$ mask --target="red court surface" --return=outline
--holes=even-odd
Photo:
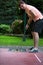
[[[16,52],[7,51],[7,48],[4,52],[3,48],[1,51],[0,49],[0,65],[43,65],[43,53],[34,53],[22,52],[18,52],[14,51]]]

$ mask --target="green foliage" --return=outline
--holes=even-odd
[[[3,20],[12,20],[13,19],[14,20],[16,18],[20,18],[18,17],[19,11],[19,2],[18,4],[19,0],[1,0],[0,3],[0,19]]]
[[[16,26],[20,25],[23,21],[19,19],[18,21],[18,19],[14,21],[13,20],[12,25]]]
[[[13,21],[11,27],[13,31],[13,33],[23,33],[23,28],[22,30],[23,24],[22,26],[23,21],[19,19],[20,20],[17,20]]]
[[[7,33],[11,33],[11,29],[9,25],[3,24],[1,24],[0,27],[0,33],[4,34]]]
[[[0,0],[0,20],[1,20],[6,23],[5,21],[8,21],[9,20],[11,21],[11,20],[14,21],[15,19],[23,19],[23,16],[22,15],[23,15],[23,11],[22,11],[19,9],[19,0]],[[43,0],[24,0],[26,3],[36,6],[40,11],[43,12]],[[1,22],[1,21],[0,21]],[[7,22],[8,23],[8,22]]]
[[[15,22],[15,21],[18,21],[14,19],[23,19],[23,14],[24,14],[24,11],[20,9],[19,9],[19,0],[0,0],[0,20],[2,20],[2,21],[0,21],[0,23],[6,23],[6,24],[8,23],[9,24],[9,19],[11,23],[11,21],[14,21],[14,22],[12,22],[14,25],[11,25],[13,31],[15,33],[16,30],[16,33],[23,33],[23,25],[18,23],[18,22]],[[31,5],[32,5],[38,8],[40,11],[43,12],[43,0],[24,0],[27,3]],[[5,28],[4,27],[3,28],[0,28],[0,33],[2,31],[5,33],[5,29],[7,30],[10,31],[10,28],[8,29],[6,27]],[[14,20],[15,20],[15,21]],[[3,21],[3,22],[2,21]],[[19,32],[18,32],[19,31]]]

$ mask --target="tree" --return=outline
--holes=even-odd
[[[19,0],[0,0],[0,20],[6,21],[13,20],[16,18],[16,19],[20,17],[19,14],[19,7],[18,9],[19,5],[19,2],[18,4]]]
[[[19,10],[19,0],[0,0],[0,23],[7,23],[9,24],[13,22],[11,21],[14,21],[16,19],[23,19],[23,16],[22,16],[24,12],[22,11],[24,10]],[[25,1],[27,3],[32,5],[36,7],[43,13],[43,0],[22,0]],[[4,22],[2,22],[2,21],[3,21]]]

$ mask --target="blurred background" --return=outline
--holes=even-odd
[[[25,26],[28,19],[28,16],[26,15],[26,13],[25,13],[26,12],[20,9],[19,9],[19,2],[20,0],[0,0],[0,45],[32,45],[32,43],[33,41],[31,41],[32,40],[32,35],[31,35],[31,32],[30,29],[29,29],[25,32]],[[43,14],[43,0],[22,0],[26,2],[28,4],[32,5],[38,8],[42,13]],[[40,36],[40,41],[41,41],[41,43],[43,43],[43,30]],[[24,42],[22,42],[22,40],[25,40],[25,38],[29,38],[29,39],[27,39],[26,44]],[[42,46],[43,44],[42,45],[40,44]],[[19,38],[18,38],[19,37]],[[30,39],[31,39],[31,40]],[[21,40],[21,41],[20,40]],[[28,41],[29,40],[29,41]],[[28,43],[29,43],[29,44]],[[31,43],[31,44],[30,43]]]

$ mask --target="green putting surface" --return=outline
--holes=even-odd
[[[0,38],[0,46],[33,46],[33,39],[27,38],[26,37],[26,41],[23,41],[23,37],[19,37],[9,36],[1,35]],[[43,38],[40,38],[39,41],[39,46],[43,46]]]

